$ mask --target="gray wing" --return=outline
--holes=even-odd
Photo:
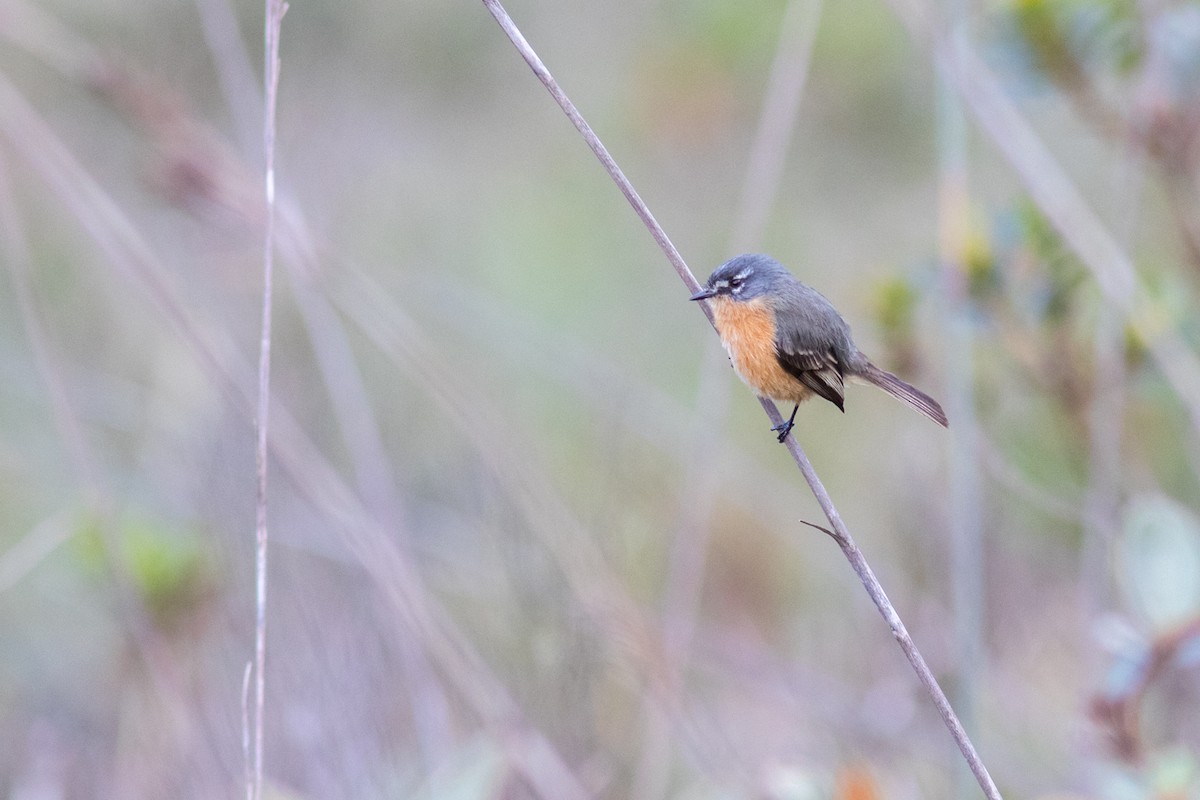
[[[832,403],[844,412],[844,377],[852,347],[848,327],[827,299],[811,288],[797,282],[777,302],[776,356],[783,369],[795,377],[816,394]]]
[[[790,338],[776,342],[776,357],[783,369],[795,377],[816,394],[832,403],[844,412],[844,386],[842,366],[838,361],[833,349],[812,349]]]

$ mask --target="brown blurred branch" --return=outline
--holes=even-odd
[[[1102,693],[1092,699],[1090,709],[1093,720],[1106,728],[1116,755],[1132,764],[1140,761],[1144,747],[1139,720],[1139,712],[1146,695],[1154,682],[1161,678],[1183,650],[1194,647],[1200,637],[1200,619],[1195,619],[1174,630],[1158,637],[1148,647],[1140,660],[1136,674],[1121,690]]]
[[[835,531],[835,539],[887,623],[918,676],[929,692],[940,714],[986,796],[992,800],[999,800],[1000,794],[954,711],[845,525],[807,457],[793,437],[789,436],[784,442]],[[484,4],[530,67],[572,122],[645,225],[689,290],[698,290],[699,284],[681,256],[646,205],[597,136],[526,40],[498,0],[483,0]],[[760,402],[773,424],[780,425],[784,420],[772,401],[760,397]],[[704,312],[712,323],[711,310],[704,308]]]

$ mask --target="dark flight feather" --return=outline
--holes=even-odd
[[[795,377],[816,394],[832,403],[844,412],[844,388],[843,371],[832,349],[822,352],[794,349],[788,346],[795,343],[777,343],[776,356],[783,369]]]

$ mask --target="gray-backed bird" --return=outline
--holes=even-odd
[[[939,425],[949,426],[939,402],[892,374],[876,367],[854,344],[849,326],[825,296],[798,280],[776,260],[764,254],[742,254],[719,266],[690,300],[709,300],[720,338],[738,375],[759,396],[795,405],[787,422],[773,428],[782,443],[793,427],[799,404],[814,394],[828,400],[844,412],[844,385],[847,379],[860,379],[907,403]]]

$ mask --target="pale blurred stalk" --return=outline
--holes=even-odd
[[[946,411],[952,423],[949,445],[949,498],[948,519],[950,530],[954,645],[957,667],[952,693],[954,705],[968,734],[977,735],[978,676],[984,665],[983,627],[985,574],[983,550],[983,521],[973,382],[974,374],[972,315],[967,258],[970,245],[970,200],[966,117],[958,95],[942,74],[937,81],[938,245],[943,310],[940,322],[946,347]],[[969,12],[966,0],[946,0],[946,11],[953,48],[969,48],[967,20]],[[963,764],[956,771],[956,796],[969,796],[975,779]]]

